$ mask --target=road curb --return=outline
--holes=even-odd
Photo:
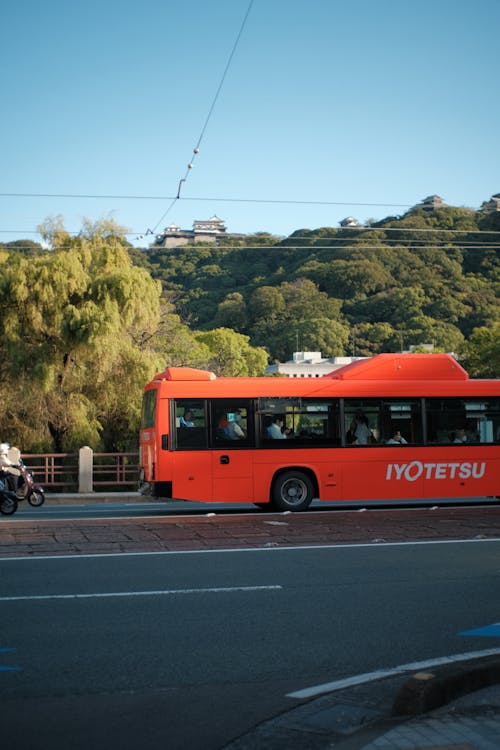
[[[494,657],[490,656],[456,664],[445,665],[433,670],[417,672],[400,687],[394,700],[392,711],[392,716],[397,717],[419,715],[441,707],[462,696],[474,691],[500,683],[500,657]]]
[[[87,505],[104,503],[105,504],[113,503],[150,502],[154,502],[155,499],[135,491],[136,492],[114,492],[76,493],[46,493],[46,505]]]

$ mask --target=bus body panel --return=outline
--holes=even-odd
[[[172,497],[176,499],[195,501],[206,498],[208,502],[214,500],[212,473],[212,467],[213,459],[210,451],[199,451],[193,452],[176,451],[168,453],[165,459],[171,462],[171,468],[170,475],[172,479]]]
[[[468,497],[477,497],[496,494],[494,490],[500,488],[500,459],[496,457],[499,450],[489,446],[465,447],[412,448],[408,446],[394,448],[378,447],[365,451],[361,461],[356,459],[357,448],[342,451],[347,454],[343,462],[344,483],[342,500],[373,499]]]
[[[251,503],[255,501],[253,481],[254,470],[253,461],[254,450],[219,450],[210,451],[213,468],[213,497],[218,502],[240,502]]]

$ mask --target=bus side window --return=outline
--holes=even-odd
[[[179,450],[206,449],[208,446],[208,434],[206,426],[205,409],[203,400],[182,399],[175,402],[175,420],[176,448]]]
[[[380,399],[345,399],[344,406],[344,432],[346,445],[359,446],[367,446],[376,444],[380,441],[381,403]]]
[[[426,406],[428,429],[428,442],[433,443],[447,443],[456,444],[491,443],[500,440],[500,399],[493,397],[481,398],[433,398],[426,400]]]
[[[155,416],[157,396],[157,389],[147,391],[144,395],[142,404],[141,427],[144,429],[154,427],[155,423]]]
[[[421,399],[384,399],[380,422],[381,430],[381,436],[380,440],[381,444],[403,445],[411,443],[418,444],[423,442],[423,433]]]
[[[265,448],[306,447],[320,446],[329,447],[340,445],[339,399],[331,399],[287,397],[283,398],[260,398],[258,406],[260,415],[261,433],[261,443]]]
[[[212,443],[214,448],[224,448],[253,447],[254,443],[253,426],[253,415],[249,399],[235,399],[231,400],[219,399],[212,399],[210,404],[212,431]]]

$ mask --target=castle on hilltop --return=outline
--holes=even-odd
[[[177,225],[172,224],[165,228],[163,233],[157,235],[154,242],[150,245],[150,249],[174,247],[196,243],[215,243],[222,238],[234,235],[228,235],[224,221],[215,215],[207,220],[194,220],[192,230],[180,229]]]

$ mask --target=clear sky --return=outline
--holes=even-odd
[[[351,214],[360,221],[400,214],[429,195],[439,194],[447,204],[476,208],[500,190],[500,102],[498,73],[500,26],[500,0],[254,0],[211,115],[203,130],[250,0],[6,0],[1,6],[0,241],[24,238],[40,240],[35,228],[48,216],[62,215],[67,231],[78,232],[84,217],[94,220],[110,216],[129,230],[134,244],[145,245],[152,237],[138,238],[150,228],[158,232],[171,222],[189,230],[194,220],[219,215],[232,232],[268,231],[284,236],[297,229],[333,226]],[[178,199],[169,209],[202,131],[201,145]],[[13,193],[100,196],[91,198],[6,196]]]

